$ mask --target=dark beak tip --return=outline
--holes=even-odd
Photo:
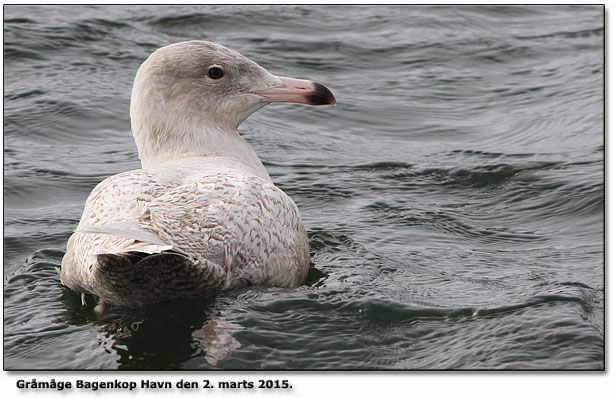
[[[321,84],[314,82],[314,94],[309,95],[308,99],[311,105],[327,105],[331,104],[336,106],[336,100],[334,96],[328,88]]]

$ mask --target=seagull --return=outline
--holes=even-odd
[[[152,53],[138,69],[132,89],[130,108],[131,127],[143,168],[112,175],[97,185],[88,197],[78,227],[69,239],[59,272],[62,284],[81,294],[83,304],[87,293],[98,297],[97,313],[102,313],[108,305],[138,307],[175,299],[197,299],[216,296],[222,292],[249,285],[295,287],[305,282],[310,262],[308,237],[296,203],[274,184],[256,153],[238,133],[237,128],[248,116],[271,102],[287,102],[314,105],[337,105],[334,96],[325,86],[312,81],[276,76],[236,51],[212,42],[193,40],[164,46]]]

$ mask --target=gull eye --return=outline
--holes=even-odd
[[[220,79],[224,74],[223,70],[219,67],[217,66],[213,66],[209,69],[208,74],[208,76],[213,79]]]

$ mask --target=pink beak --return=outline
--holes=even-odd
[[[296,79],[284,77],[277,77],[282,81],[282,85],[263,90],[253,92],[262,97],[262,102],[268,103],[275,102],[285,102],[300,103],[312,105],[325,105],[329,104],[336,105],[336,101],[331,91],[321,84],[307,80]]]

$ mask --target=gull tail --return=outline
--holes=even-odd
[[[202,262],[196,263],[190,258],[182,254],[173,252],[152,253],[132,252],[101,254],[97,255],[98,267],[96,267],[94,278],[101,284],[101,289],[97,289],[101,299],[115,304],[135,307],[175,299],[194,299],[210,297],[218,293],[225,286],[226,274],[222,267],[206,260]]]

